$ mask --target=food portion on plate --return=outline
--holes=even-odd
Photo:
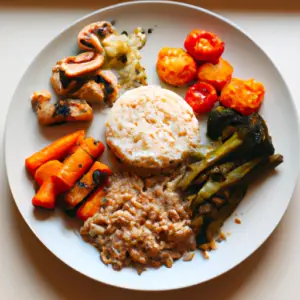
[[[177,183],[177,188],[183,191],[189,203],[190,212],[192,217],[192,227],[197,237],[197,244],[203,249],[207,250],[213,248],[214,238],[216,235],[220,235],[220,229],[224,222],[234,211],[244,196],[249,185],[254,179],[261,178],[266,172],[275,168],[283,162],[283,156],[279,154],[274,154],[275,150],[265,122],[261,116],[257,113],[246,116],[240,114],[231,109],[222,106],[218,106],[209,113],[207,127],[207,135],[212,141],[216,141],[221,145],[201,148],[197,152],[191,155],[196,161],[188,165],[184,174]]]
[[[93,112],[91,107],[85,100],[75,99],[66,99],[60,100],[53,104],[51,101],[52,96],[49,91],[43,90],[34,92],[31,98],[32,107],[36,114],[38,119],[39,124],[44,125],[44,126],[63,123],[67,122],[90,121],[93,119]]]
[[[197,66],[192,56],[180,48],[171,48],[165,47],[160,50],[158,56],[158,60],[156,66],[157,72],[161,80],[173,86],[184,86],[191,82],[196,78],[197,72]]]
[[[113,152],[120,160],[129,165],[149,169],[157,168],[161,169],[177,165],[185,159],[200,143],[200,126],[192,110],[180,96],[173,92],[162,88],[158,86],[148,86],[131,90],[125,93],[115,104],[110,111],[106,123],[106,140],[108,145]]]
[[[164,47],[159,51],[156,66],[157,73],[161,80],[172,86],[187,87],[185,100],[174,92],[159,86],[148,85],[145,70],[141,64],[140,50],[146,43],[146,33],[138,26],[131,35],[123,31],[120,35],[111,23],[106,21],[88,24],[78,34],[78,45],[82,53],[62,59],[53,67],[51,81],[54,91],[60,100],[51,103],[51,93],[44,90],[35,92],[32,96],[32,106],[41,125],[51,125],[65,122],[90,121],[93,117],[92,105],[106,103],[108,112],[105,122],[105,138],[110,151],[125,169],[113,173],[110,167],[98,161],[106,148],[103,143],[85,135],[84,131],[77,131],[61,138],[26,159],[24,164],[39,186],[31,202],[36,208],[54,209],[60,201],[62,209],[85,222],[80,231],[83,238],[99,250],[102,261],[117,270],[130,266],[136,268],[140,274],[148,267],[171,267],[176,260],[191,261],[198,247],[208,258],[207,251],[216,249],[216,242],[226,239],[221,229],[225,221],[230,217],[244,197],[249,186],[257,178],[274,169],[283,162],[283,156],[276,153],[266,122],[258,112],[265,93],[265,87],[254,79],[244,80],[233,77],[233,66],[222,57],[226,45],[216,34],[201,30],[194,30],[189,33],[184,43],[185,49]],[[206,126],[207,144],[201,144],[199,120],[206,113],[208,117]],[[139,174],[138,169],[144,169],[144,175]]]
[[[174,261],[196,249],[196,244],[189,215],[186,209],[186,202],[182,201],[180,194],[174,190],[172,181],[176,177],[176,173],[171,176],[161,176],[143,179],[133,174],[114,174],[111,179],[111,183],[100,209],[93,217],[87,220],[81,230],[82,236],[93,245],[99,249],[102,261],[106,264],[111,264],[114,270],[119,270],[127,266],[134,266],[140,274],[147,267],[157,268],[163,265],[171,267]]]
[[[52,70],[51,83],[53,90],[57,97],[57,101],[51,101],[51,92],[47,91],[38,91],[34,92],[31,98],[33,109],[37,116],[39,124],[46,126],[68,122],[91,121],[93,118],[93,105],[104,104],[111,106],[116,100],[120,96],[127,90],[141,86],[147,85],[147,75],[145,69],[141,63],[141,56],[140,51],[146,43],[146,33],[142,28],[138,27],[130,34],[126,32],[119,33],[111,23],[106,21],[92,23],[86,26],[78,33],[78,46],[81,52],[76,55],[63,58],[55,64]]]
[[[265,88],[261,83],[256,81],[252,79],[248,80],[242,80],[237,78],[233,78],[223,89],[220,96],[220,101],[223,105],[227,107],[232,108],[237,111],[244,115],[248,115],[258,111],[263,100],[265,92]]]
[[[95,206],[95,201],[88,198],[92,192],[102,190],[107,183],[108,178],[111,174],[109,167],[96,160],[103,154],[105,148],[103,144],[91,137],[85,138],[85,132],[81,130],[63,137],[25,159],[25,165],[39,186],[35,195],[32,200],[33,206],[54,210],[58,196],[62,196],[64,201],[64,206],[67,210],[81,207],[81,211],[84,211],[84,215],[88,217],[87,205],[91,207],[91,201]],[[90,197],[94,198],[94,194]]]
[[[165,47],[160,50],[157,61],[156,66],[157,73],[160,79],[170,85],[175,87],[190,86],[186,94],[185,98],[196,114],[207,113],[213,108],[218,99],[217,95],[221,94],[219,101],[225,106],[234,109],[242,114],[247,115],[258,111],[264,99],[265,89],[263,84],[252,79],[245,80],[232,77],[234,69],[230,63],[221,57],[225,49],[225,44],[216,34],[206,31],[197,29],[190,32],[185,39],[184,44],[186,51],[181,48],[171,48]]]
[[[227,83],[231,80],[234,69],[233,68],[229,62],[222,58],[219,58],[219,59],[218,63],[214,64],[210,62],[207,62],[200,65],[197,71],[197,79],[200,81],[205,82],[213,86],[218,92],[222,91],[222,90]]]

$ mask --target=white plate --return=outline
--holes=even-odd
[[[287,87],[278,71],[268,57],[250,37],[235,25],[220,16],[200,8],[184,4],[159,1],[145,1],[117,5],[97,11],[81,19],[63,31],[42,50],[29,67],[18,86],[12,101],[7,118],[5,148],[7,172],[10,186],[16,203],[27,224],[44,245],[54,254],[72,268],[93,279],[115,286],[139,290],[164,290],[181,288],[197,284],[213,278],[229,270],[244,260],[260,246],[273,231],[282,217],[291,198],[298,174],[299,158],[298,120],[295,107]],[[155,70],[155,63],[159,49],[164,46],[181,47],[188,32],[195,28],[202,28],[216,33],[226,42],[224,57],[232,63],[235,69],[234,76],[244,78],[254,77],[265,84],[267,92],[261,112],[267,121],[277,152],[284,155],[285,160],[277,172],[250,190],[236,212],[242,220],[242,225],[236,225],[231,217],[225,224],[224,231],[231,233],[227,241],[219,244],[217,251],[211,252],[209,260],[204,260],[199,252],[191,262],[177,261],[171,269],[163,267],[157,270],[149,270],[138,276],[135,270],[127,269],[117,272],[106,266],[100,260],[97,250],[82,240],[77,232],[78,224],[58,212],[36,212],[31,205],[31,199],[34,194],[32,184],[24,169],[24,159],[52,141],[67,133],[84,126],[81,124],[44,128],[39,127],[35,116],[31,109],[30,96],[34,90],[50,88],[49,81],[52,66],[61,58],[77,52],[76,36],[84,25],[100,20],[115,20],[117,29],[130,31],[138,25],[146,29],[153,28],[153,33],[149,35],[148,43],[142,52],[144,64],[148,72],[150,83],[159,83]],[[106,112],[97,111],[93,122],[87,133],[103,140],[104,123]]]

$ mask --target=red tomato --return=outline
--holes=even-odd
[[[211,85],[207,83],[203,82],[198,82],[189,88],[186,95],[185,99],[187,103],[191,106],[193,110],[196,114],[209,112],[213,107],[217,100],[217,93],[214,87]]]
[[[225,60],[221,58],[220,58],[218,63],[216,64],[209,63],[205,63],[199,67],[197,75],[199,80],[199,81],[203,81],[208,83],[212,85],[216,88],[217,91],[221,91],[226,84],[228,82],[231,80],[233,72],[233,67]]]
[[[197,60],[207,62],[217,63],[220,57],[224,51],[224,42],[218,37],[215,34],[201,30],[194,30],[190,32],[185,41],[184,46],[188,53],[189,53]]]
[[[223,88],[220,98],[220,102],[223,106],[231,108],[239,112],[244,115],[249,115],[258,110],[264,98],[265,90],[263,84],[254,80],[255,79],[244,80],[236,78],[232,78],[230,82]]]

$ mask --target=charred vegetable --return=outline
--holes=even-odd
[[[218,148],[208,154],[204,159],[199,162],[194,163],[189,166],[189,170],[178,183],[177,187],[183,190],[185,190],[198,175],[207,169],[211,167],[222,159],[224,158],[235,150],[242,145],[243,141],[236,133],[234,135]]]
[[[101,142],[97,141],[92,138],[86,138],[81,142],[79,147],[75,151],[75,152],[65,159],[62,169],[53,177],[55,182],[61,191],[65,192],[71,189],[74,185],[90,168],[96,159],[102,155],[104,151],[105,147]]]
[[[99,186],[106,184],[108,178],[111,174],[111,170],[107,166],[97,160],[91,167],[85,175],[65,194],[64,198],[67,205],[68,209],[72,209],[84,200],[93,190]]]
[[[242,179],[255,167],[260,163],[262,159],[258,158],[246,163],[230,172],[226,177],[226,179],[222,182],[214,181],[210,179],[204,185],[200,190],[197,195],[197,196],[192,203],[192,208],[194,208],[198,205],[205,201],[205,200],[210,198],[214,195],[219,191],[222,190],[227,189],[238,182],[238,181]]]
[[[253,158],[270,155],[274,155],[274,147],[272,143],[272,139],[269,134],[267,125],[263,119],[258,113],[254,113],[249,116],[243,116],[231,109],[221,106],[217,106],[209,115],[207,125],[207,136],[214,140],[218,139],[225,140],[235,133],[238,133],[239,138],[243,140],[243,157],[250,153]]]
[[[263,119],[258,113],[254,113],[247,118],[247,124],[242,125],[237,127],[238,132],[244,136],[244,149],[248,154],[252,153],[252,157],[257,157],[264,156],[273,155],[275,150],[273,145],[272,140],[269,134],[267,125]]]
[[[208,154],[214,150],[216,148],[211,145],[201,145],[196,151],[191,153],[191,157],[197,160],[201,160],[205,158]]]
[[[194,208],[205,200],[209,199],[218,192],[229,188],[237,184],[241,183],[245,181],[246,177],[251,171],[256,172],[256,175],[260,173],[265,169],[275,168],[276,167],[283,162],[283,157],[280,155],[275,155],[265,158],[257,158],[240,166],[228,173],[225,180],[221,182],[214,181],[210,179],[210,180],[206,182],[204,186],[199,191],[196,198],[192,202],[192,208]]]
[[[275,150],[266,124],[264,120],[257,112],[247,116],[242,115],[232,109],[219,106],[210,111],[207,126],[207,136],[213,140],[218,142],[219,146],[201,146],[190,156],[195,160],[200,160],[188,165],[186,173],[182,177],[177,183],[177,187],[183,191],[189,206],[192,217],[192,221],[191,225],[197,237],[197,244],[206,249],[213,249],[212,240],[219,233],[221,227],[225,221],[234,211],[244,196],[248,185],[252,183],[258,176],[263,174],[267,171],[275,168],[283,162],[283,156],[279,154],[274,155]]]
[[[232,162],[226,162],[226,163],[213,167],[208,173],[209,176],[213,181],[220,182],[225,180],[227,174],[236,167],[236,163]]]
[[[234,126],[239,125],[244,123],[244,117],[230,108],[226,108],[222,106],[216,106],[209,114],[207,124],[207,136],[213,140],[217,140],[218,138],[222,137],[223,131],[229,126]]]
[[[246,192],[247,187],[243,185],[234,189],[227,203],[223,207],[216,211],[212,221],[208,224],[207,228],[205,233],[207,241],[210,242],[212,241],[214,237],[218,235],[222,226],[226,220],[235,210],[243,198]]]

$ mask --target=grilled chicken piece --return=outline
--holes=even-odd
[[[71,95],[74,97],[80,99],[86,100],[88,103],[95,104],[107,103],[111,105],[117,98],[119,90],[118,85],[117,79],[113,72],[106,70],[102,70],[97,72],[96,77],[81,86],[76,92]]]
[[[92,108],[88,105],[86,101],[78,99],[72,99],[60,100],[55,103],[50,103],[51,97],[50,92],[46,91],[37,91],[39,92],[34,92],[31,98],[32,107],[36,114],[40,124],[45,126],[63,123],[68,122],[91,121],[93,118],[93,113]]]

